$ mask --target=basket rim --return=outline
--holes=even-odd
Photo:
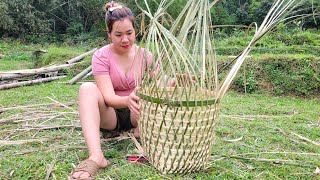
[[[165,98],[160,98],[151,96],[140,92],[136,92],[137,96],[146,101],[158,104],[162,104],[171,106],[180,107],[192,107],[203,106],[212,105],[217,103],[217,99],[216,98],[212,99],[202,100],[192,100],[186,101],[179,100],[181,101],[176,101]]]

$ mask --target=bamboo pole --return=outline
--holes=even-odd
[[[93,74],[92,70],[81,79],[83,80],[87,78]]]
[[[82,54],[76,57],[71,59],[66,62],[67,64],[71,64],[77,62],[81,60],[85,57],[89,55],[94,53],[97,49],[98,48],[96,48],[92,49],[92,50]]]
[[[90,66],[77,75],[66,83],[69,84],[71,85],[75,83],[80,79],[89,73],[92,69],[92,65],[90,65]]]
[[[26,81],[14,83],[0,85],[0,90],[4,89],[8,89],[22,86],[30,85],[40,83],[47,82],[59,79],[66,77],[67,76],[59,76],[55,77],[43,78],[39,79]]]
[[[0,80],[4,80],[11,79],[19,77],[29,76],[33,75],[46,73],[49,72],[57,71],[69,68],[76,64],[64,64],[62,65],[57,65],[46,67],[44,67],[36,69],[28,69],[18,70],[8,71],[0,72]]]

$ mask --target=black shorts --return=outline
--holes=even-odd
[[[115,129],[113,130],[109,130],[101,128],[100,129],[104,137],[113,137],[119,135],[121,132],[130,130],[130,129],[134,128],[132,124],[131,123],[130,112],[129,108],[121,108],[119,109],[115,109],[116,116],[117,120],[117,124]]]

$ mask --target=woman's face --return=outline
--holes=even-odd
[[[114,22],[111,33],[109,33],[109,38],[110,36],[114,48],[117,52],[122,53],[130,52],[131,47],[134,45],[135,41],[135,31],[131,21],[127,18],[125,19]]]

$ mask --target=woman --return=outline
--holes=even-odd
[[[135,30],[133,13],[130,9],[112,1],[105,5],[106,13],[106,22],[107,30],[111,43],[101,48],[93,54],[92,63],[92,67],[96,85],[92,83],[85,83],[81,85],[79,92],[79,108],[80,120],[84,136],[89,152],[89,157],[81,163],[75,169],[71,176],[73,179],[90,179],[94,177],[99,169],[107,167],[110,163],[104,156],[101,148],[100,139],[100,129],[111,131],[114,130],[118,131],[134,129],[134,136],[139,138],[139,131],[137,125],[137,120],[139,116],[140,107],[138,104],[139,98],[134,94],[135,84],[135,79],[140,79],[142,75],[141,71],[135,71],[135,67],[145,70],[151,64],[151,54],[142,48],[138,48],[135,44]],[[148,63],[143,63],[146,58]]]

